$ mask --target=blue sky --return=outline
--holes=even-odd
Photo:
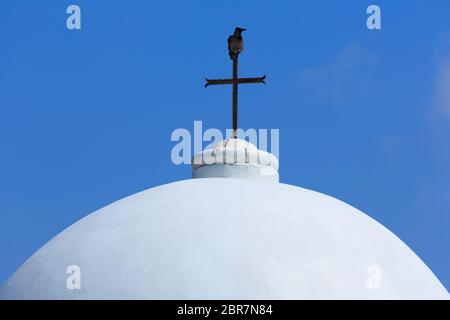
[[[240,59],[240,71],[243,76],[267,75],[267,86],[246,86],[240,90],[240,126],[244,128],[280,128],[280,174],[282,182],[316,190],[336,197],[358,208],[388,227],[416,252],[446,286],[450,288],[450,53],[450,2],[446,0],[422,1],[224,1],[220,2],[172,1],[57,1],[0,1],[0,284],[44,243],[68,226],[89,213],[123,197],[154,186],[191,177],[189,165],[174,166],[169,154],[175,143],[169,139],[175,128],[193,129],[193,120],[202,120],[205,128],[228,128],[230,124],[230,88],[203,88],[205,77],[229,76],[231,67],[226,50],[226,38],[237,24],[246,28],[246,49]],[[366,9],[369,4],[378,4],[382,11],[382,30],[375,31],[366,29]],[[82,13],[82,30],[69,31],[66,27],[66,7],[71,4],[80,5]]]

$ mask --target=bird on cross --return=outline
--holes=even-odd
[[[246,31],[246,29],[238,27],[236,27],[233,35],[228,36],[228,45],[229,55],[232,60],[236,58],[238,54],[242,52],[244,48],[244,43],[242,35],[242,32]]]
[[[238,84],[262,83],[265,84],[265,80],[266,76],[253,78],[238,78],[238,59],[239,55],[243,50],[244,44],[242,34],[247,29],[236,27],[234,32],[235,33],[228,37],[228,47],[229,55],[233,62],[233,75],[232,79],[206,79],[205,87],[208,87],[210,85],[217,85],[232,84],[233,88],[232,101],[233,119],[232,117],[233,127],[233,138],[237,139],[237,130],[238,126],[237,117],[238,93]]]

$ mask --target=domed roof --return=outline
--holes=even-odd
[[[37,251],[8,281],[0,291],[0,299],[178,299],[367,299],[449,299],[448,293],[428,268],[402,241],[381,225],[360,211],[336,199],[316,192],[285,184],[230,178],[206,178],[181,181],[146,190],[123,199],[93,213],[69,227]],[[69,290],[66,285],[68,275],[66,271],[69,265],[78,265],[81,272],[81,289]],[[372,281],[374,269],[377,274],[377,286]]]

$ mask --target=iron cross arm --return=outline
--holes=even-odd
[[[257,83],[261,83],[265,84],[266,75],[265,77],[265,75],[261,77],[245,78],[238,78],[237,81],[238,84],[246,84]],[[235,80],[231,79],[204,79],[206,80],[205,87],[206,88],[211,85],[220,85],[233,84]]]

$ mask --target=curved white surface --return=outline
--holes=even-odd
[[[429,269],[406,245],[384,227],[363,213],[344,203],[326,195],[289,185],[238,179],[208,178],[182,181],[150,189],[123,199],[93,213],[69,227],[36,252],[7,282],[0,291],[0,298],[5,299],[421,299],[449,299],[448,293]],[[68,265],[78,265],[81,270],[81,289],[69,290],[66,286]],[[377,271],[377,285],[373,285],[373,269]]]
[[[273,155],[265,151],[259,149],[253,144],[248,141],[240,139],[228,139],[219,141],[212,146],[196,154],[192,159],[192,165],[193,171],[205,165],[226,164],[240,163],[257,164],[270,167],[277,171],[279,167],[278,159]]]

